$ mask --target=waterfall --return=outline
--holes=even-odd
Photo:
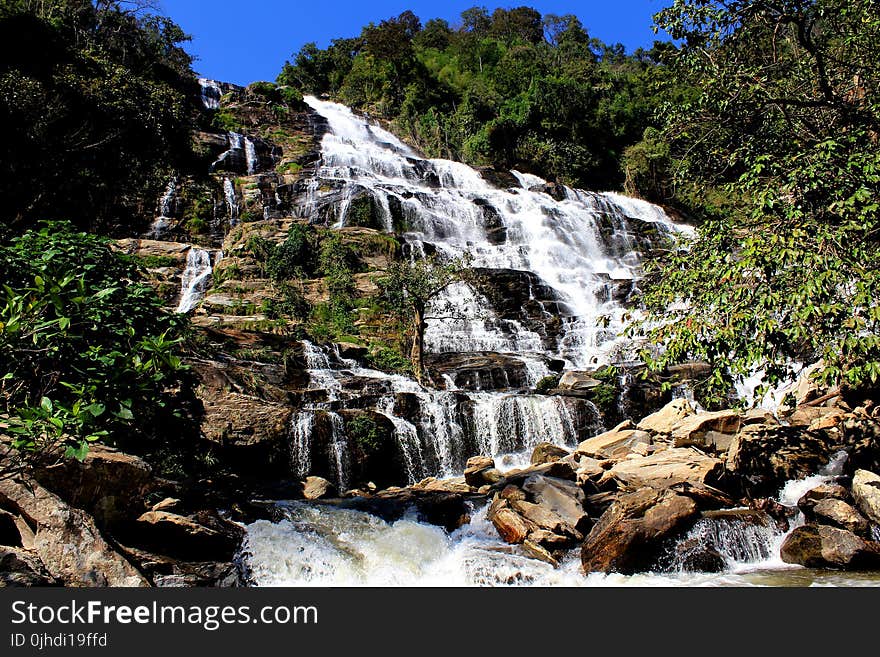
[[[244,162],[247,175],[252,175],[258,172],[260,161],[256,148],[256,143],[248,137],[236,132],[231,131],[227,133],[227,143],[228,147],[211,165],[210,170],[215,171],[220,165],[226,163],[228,159],[238,163],[237,167],[240,167],[240,163]]]
[[[640,275],[640,257],[631,246],[639,230],[660,239],[690,231],[670,220],[660,207],[613,193],[598,194],[565,188],[566,196],[561,202],[542,191],[548,184],[534,175],[518,174],[519,188],[497,189],[484,180],[477,171],[463,164],[445,160],[425,160],[389,132],[370,124],[341,105],[307,96],[306,103],[328,121],[329,131],[322,140],[322,161],[316,177],[341,185],[342,193],[334,192],[338,204],[337,225],[344,225],[350,200],[365,190],[384,208],[395,208],[408,229],[408,242],[432,244],[440,253],[452,257],[470,254],[474,268],[534,272],[571,314],[556,345],[556,355],[575,367],[587,367],[619,360],[621,351],[635,351],[621,336],[626,309],[619,302],[602,298],[609,282],[631,281]],[[479,299],[469,298],[460,288],[451,288],[439,302],[455,306],[462,317],[430,323],[428,348],[463,351],[480,342],[502,351],[521,351],[523,346],[538,347],[534,332],[514,323],[498,321]]]
[[[192,246],[188,253],[186,267],[182,275],[181,290],[178,307],[175,312],[186,313],[193,309],[202,299],[211,282],[213,267],[216,263],[212,263],[211,255],[208,251]],[[222,254],[217,254],[218,263]]]
[[[201,87],[201,98],[205,108],[211,110],[218,110],[220,107],[220,103],[222,96],[222,89],[220,85],[217,81],[211,80],[204,78],[200,78],[199,83]]]
[[[230,178],[226,177],[223,182],[224,195],[230,219],[230,226],[236,225],[239,217],[239,208],[237,200],[235,186],[233,182]]]
[[[172,177],[158,202],[156,212],[156,217],[143,237],[147,239],[162,240],[169,227],[169,220],[173,217],[176,200],[177,186],[177,179]]]
[[[259,162],[258,156],[256,150],[255,143],[249,138],[245,137],[244,142],[247,170],[248,175],[254,174],[257,170]]]

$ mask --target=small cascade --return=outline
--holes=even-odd
[[[222,89],[220,83],[214,80],[210,80],[205,78],[200,78],[199,83],[201,87],[201,97],[204,107],[209,110],[219,110],[222,96]]]
[[[190,311],[201,301],[211,282],[213,269],[216,263],[212,263],[211,253],[194,246],[188,251],[186,267],[182,276],[180,299],[176,312],[181,313],[186,313]],[[217,258],[217,263],[222,256],[219,252]]]
[[[310,473],[311,467],[310,445],[315,422],[315,413],[311,411],[303,411],[294,414],[291,420],[290,428],[291,446],[291,470],[299,478],[304,478]]]
[[[164,191],[157,204],[156,213],[156,217],[143,237],[146,239],[163,240],[170,226],[170,221],[174,216],[175,212],[177,188],[178,182],[176,178],[172,178],[169,182]]]
[[[244,137],[244,144],[246,160],[247,170],[248,175],[253,175],[257,170],[259,162],[255,144],[250,138]]]
[[[210,170],[215,171],[222,165],[226,165],[230,162],[234,163],[232,170],[240,169],[242,163],[244,164],[247,175],[252,175],[258,172],[260,161],[256,148],[256,143],[248,137],[239,133],[231,131],[227,133],[227,141],[228,149],[222,153],[211,165]]]
[[[239,213],[239,207],[236,194],[235,186],[232,180],[228,177],[225,177],[223,183],[224,196],[230,220],[230,226],[234,226],[238,223]]]
[[[327,415],[329,419],[331,428],[331,435],[330,446],[333,456],[331,463],[334,473],[338,490],[343,491],[347,490],[348,486],[348,475],[350,467],[349,458],[344,429],[344,420],[338,413],[330,412]]]
[[[779,556],[782,545],[790,532],[804,523],[804,516],[797,507],[798,501],[809,491],[842,475],[847,456],[844,450],[833,455],[829,462],[817,474],[804,478],[787,482],[778,493],[777,500],[782,506],[792,510],[793,516],[787,529],[783,531],[767,516],[756,514],[748,509],[735,510],[721,517],[701,519],[670,553],[667,570],[676,571],[693,570],[695,557],[698,565],[700,556],[710,552],[722,558],[726,571],[745,572],[761,569],[776,569],[793,568],[789,564],[785,564]]]
[[[474,410],[474,421],[475,439],[481,454],[508,455],[499,466],[516,467],[527,464],[532,450],[539,442],[552,442],[561,446],[571,446],[579,440],[576,424],[565,398],[550,396],[482,394],[472,395],[476,402]],[[598,432],[598,424],[591,433]]]

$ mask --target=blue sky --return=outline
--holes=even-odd
[[[194,38],[186,49],[198,58],[194,68],[203,76],[245,85],[256,80],[274,80],[286,60],[304,44],[312,40],[325,47],[332,38],[354,36],[369,22],[377,23],[409,8],[424,21],[438,17],[448,19],[453,25],[463,10],[476,5],[492,10],[498,7],[509,8],[523,5],[530,6],[544,14],[576,14],[591,35],[609,43],[621,42],[631,51],[638,47],[650,47],[656,37],[651,30],[652,16],[669,0],[561,0],[505,2],[495,3],[476,0],[433,2],[422,0],[248,0],[159,0],[159,7]]]

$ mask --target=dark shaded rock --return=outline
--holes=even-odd
[[[748,425],[739,432],[729,448],[725,461],[726,473],[738,481],[744,493],[752,497],[772,496],[789,480],[803,478],[815,473],[827,462],[837,446],[837,439],[825,432],[806,431],[801,428],[784,426]]]
[[[581,557],[585,572],[618,572],[626,574],[649,570],[656,561],[666,540],[687,530],[700,516],[695,501],[670,491],[644,488],[621,496],[604,513],[590,532],[582,548]]]
[[[156,486],[151,467],[140,458],[100,445],[93,445],[82,462],[70,458],[52,466],[40,469],[35,475],[36,479],[71,505],[81,509],[92,515],[100,528],[111,531],[121,527],[139,514],[144,508],[143,498]]]
[[[698,538],[689,538],[676,544],[672,557],[677,567],[686,572],[700,572],[717,573],[726,570],[726,562],[722,554],[715,548],[706,544]]]
[[[530,463],[537,465],[550,462],[557,461],[568,456],[569,451],[552,443],[544,442],[540,442],[533,450],[530,459]]]
[[[244,535],[244,530],[238,525],[225,520],[215,513],[203,512],[190,516],[183,516],[163,511],[151,511],[141,515],[138,519],[136,527],[126,539],[139,547],[181,559],[202,560],[231,561],[238,550]]]
[[[824,526],[804,526],[794,529],[785,540],[781,549],[781,558],[787,563],[797,564],[812,568],[832,568],[852,570],[865,569],[872,569],[880,567],[880,544],[872,541],[865,541],[849,531],[822,525]]]
[[[5,545],[0,545],[0,588],[7,587],[23,587],[52,586],[58,584],[50,574],[35,553],[21,548],[12,547]]]
[[[467,496],[459,493],[412,488],[402,488],[382,491],[374,495],[324,502],[340,508],[352,509],[369,513],[390,522],[396,521],[403,517],[408,511],[415,510],[420,520],[443,527],[450,532],[470,521],[470,510],[468,499],[481,497],[477,495]]]
[[[524,362],[514,356],[491,352],[473,352],[469,353],[442,353],[425,355],[425,364],[433,380],[441,381],[444,375],[450,376],[458,388],[471,391],[525,389],[528,385],[528,371]]]
[[[493,167],[485,166],[473,167],[487,183],[499,189],[519,188],[520,184],[516,177],[508,171],[499,170]]]

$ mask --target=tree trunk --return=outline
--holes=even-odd
[[[423,358],[424,336],[426,325],[424,318],[424,309],[420,308],[416,308],[414,314],[414,332],[413,341],[410,358],[416,379],[421,384],[422,382],[424,369],[423,364]]]

